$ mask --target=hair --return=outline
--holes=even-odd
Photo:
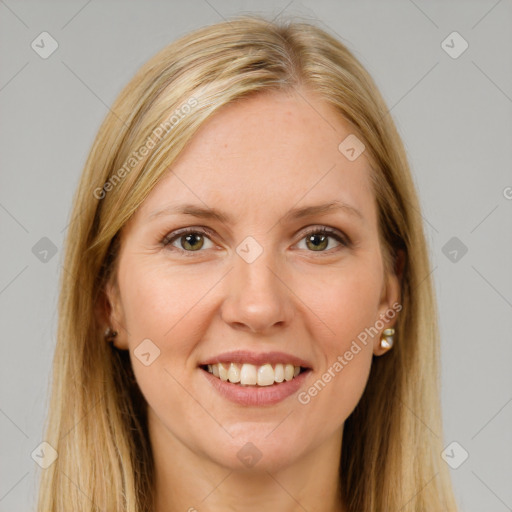
[[[383,100],[371,77],[344,44],[309,21],[270,22],[259,16],[242,16],[197,30],[170,44],[145,63],[119,95],[100,128],[87,159],[75,197],[67,238],[60,285],[58,329],[45,438],[58,452],[58,459],[41,474],[38,510],[46,512],[82,512],[100,509],[112,512],[148,512],[152,509],[154,467],[147,427],[146,402],[134,378],[128,353],[105,342],[105,285],[114,277],[120,244],[118,234],[205,121],[226,105],[258,93],[310,91],[334,108],[364,143],[371,166],[371,178],[378,210],[379,234],[387,270],[391,270],[399,250],[405,255],[401,288],[402,311],[397,318],[394,348],[384,357],[374,357],[367,385],[358,405],[345,421],[340,466],[341,485],[349,512],[456,510],[448,469],[441,458],[442,440],[438,374],[439,342],[436,307],[419,202],[401,139]]]

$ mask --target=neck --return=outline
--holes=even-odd
[[[150,433],[155,467],[154,512],[196,512],[200,511],[217,512],[228,510],[243,510],[247,512],[266,510],[278,510],[284,512],[301,510],[331,512],[342,512],[346,510],[342,504],[339,473],[342,433],[338,430],[320,446],[316,447],[289,466],[278,468],[260,467],[256,464],[252,469],[241,470],[222,466],[201,454],[192,451],[161,425],[150,424]]]

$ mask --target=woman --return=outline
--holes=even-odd
[[[440,440],[431,433],[441,431],[437,383],[438,339],[434,299],[419,205],[402,145],[383,100],[366,71],[341,43],[313,25],[302,23],[274,24],[257,17],[243,17],[196,31],[169,45],[143,66],[117,99],[94,141],[75,199],[62,278],[58,339],[46,441],[56,449],[59,458],[42,474],[39,509],[43,511],[156,511],[203,510],[434,511],[456,511]]]

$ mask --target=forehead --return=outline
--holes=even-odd
[[[140,214],[147,215],[164,204],[193,203],[206,207],[235,210],[244,215],[263,215],[268,211],[284,213],[293,207],[327,202],[335,200],[342,201],[360,210],[368,222],[375,219],[375,203],[370,182],[370,164],[364,152],[352,162],[339,149],[340,143],[353,133],[349,124],[328,104],[309,92],[301,92],[260,94],[226,105],[202,126],[170,169],[170,173],[158,183],[141,207]]]

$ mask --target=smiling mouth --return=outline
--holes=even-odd
[[[286,363],[255,365],[248,363],[221,363],[202,365],[199,367],[221,380],[242,386],[248,386],[261,387],[277,385],[284,382],[289,382],[302,373],[309,371],[307,368]]]

